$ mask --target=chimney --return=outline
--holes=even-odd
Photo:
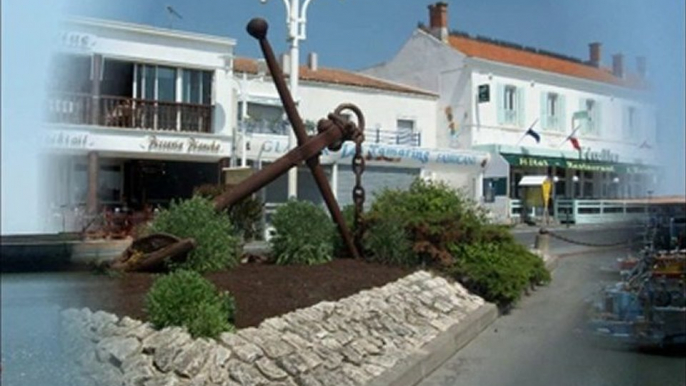
[[[282,70],[283,74],[288,75],[291,73],[290,64],[290,55],[287,53],[282,53],[280,56],[280,63],[279,63]]]
[[[601,43],[599,42],[594,42],[589,44],[589,64],[590,64],[595,67],[599,67],[600,66],[601,54]]]
[[[449,33],[448,30],[448,15],[447,11],[448,5],[446,2],[441,1],[428,6],[429,10],[429,25],[431,34],[442,41],[447,42]]]
[[[622,78],[624,77],[624,73],[623,56],[622,54],[616,54],[612,56],[612,71],[613,75],[617,77]]]
[[[317,53],[313,52],[310,52],[308,56],[308,66],[311,71],[317,71],[318,67],[318,57]]]
[[[646,57],[644,56],[638,56],[636,59],[636,65],[637,71],[641,78],[645,78],[647,73],[647,64]]]

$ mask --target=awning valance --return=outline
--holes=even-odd
[[[632,174],[651,173],[655,172],[656,168],[652,166],[644,165],[618,163],[598,162],[590,161],[579,159],[572,159],[561,157],[546,157],[517,154],[501,154],[506,161],[512,166],[533,167],[556,167],[586,171],[607,172],[625,174]]]

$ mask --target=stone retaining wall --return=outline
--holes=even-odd
[[[371,382],[419,350],[438,335],[456,325],[484,304],[484,300],[467,292],[462,286],[424,271],[420,271],[382,287],[364,291],[336,302],[324,302],[274,318],[267,319],[257,328],[246,328],[234,333],[223,333],[218,340],[194,339],[182,328],[167,328],[156,332],[149,324],[126,317],[122,318],[100,311],[70,309],[63,311],[63,340],[65,351],[77,364],[81,379],[74,382],[86,385],[132,385],[155,386],[190,385],[362,385]]]

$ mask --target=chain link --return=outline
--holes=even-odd
[[[548,234],[553,237],[560,240],[573,244],[584,246],[593,247],[611,247],[623,245],[628,245],[632,240],[631,238],[624,240],[620,242],[606,243],[598,243],[584,242],[576,240],[571,239],[546,230],[544,234]]]
[[[362,176],[365,170],[365,159],[363,154],[362,145],[364,141],[365,120],[361,111],[357,106],[350,104],[341,104],[333,113],[339,116],[343,110],[350,110],[356,115],[357,121],[357,125],[351,122],[346,123],[346,128],[355,144],[355,153],[352,160],[352,167],[355,177],[355,183],[352,193],[354,205],[354,241],[359,251],[363,250],[361,240],[363,233],[363,225],[362,216],[364,209],[364,204],[366,196],[364,187],[362,185]]]

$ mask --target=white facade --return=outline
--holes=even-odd
[[[646,89],[629,85],[623,77],[606,75],[600,80],[585,76],[584,66],[592,66],[568,60],[573,70],[564,69],[546,70],[539,63],[551,58],[565,66],[563,58],[507,45],[508,55],[523,55],[515,65],[511,57],[496,58],[500,43],[461,36],[440,36],[438,25],[427,29],[418,28],[391,61],[366,69],[362,73],[432,91],[439,95],[436,141],[460,149],[476,149],[490,151],[493,158],[485,172],[484,190],[494,177],[507,179],[505,186],[485,203],[503,220],[510,221],[521,197],[517,182],[523,175],[542,174],[556,180],[553,196],[561,202],[566,199],[602,200],[643,196],[657,185],[657,177],[655,149],[657,125],[655,107],[648,101]],[[590,109],[591,120],[579,119],[571,122],[576,113]],[[568,139],[572,134],[578,141],[582,150],[576,151]],[[540,137],[540,143],[526,133],[530,126]],[[470,54],[461,51],[457,38],[470,41],[464,45]],[[479,94],[487,88],[489,96],[480,101]],[[447,4],[439,3],[435,7],[447,12]],[[478,45],[485,46],[484,53],[478,52]],[[599,72],[606,71],[596,67],[592,71]]]
[[[467,191],[473,197],[479,192],[476,183],[488,160],[488,154],[484,152],[449,149],[436,143],[437,97],[424,91],[410,92],[400,92],[379,88],[301,80],[299,111],[304,121],[312,127],[318,120],[324,118],[342,103],[353,103],[363,111],[366,124],[364,150],[367,167],[363,179],[369,203],[374,193],[386,187],[406,187],[416,177],[439,178]],[[290,149],[285,131],[278,133],[269,133],[264,130],[252,131],[248,129],[245,135],[245,146],[239,138],[236,150],[238,157],[252,163],[269,162],[284,154]],[[351,203],[352,173],[351,167],[354,144],[347,141],[339,152],[324,151],[321,160],[340,202],[344,205]],[[247,102],[249,106],[273,106],[279,115],[281,103],[270,77],[257,74],[242,74],[236,69],[238,81],[236,92],[239,103]],[[309,172],[303,168],[300,173],[304,178],[299,177],[299,197],[319,199],[316,189],[307,176]],[[267,194],[267,200],[285,201],[285,180],[276,182]],[[249,122],[255,118],[247,107],[245,120]],[[283,130],[291,130],[288,125],[284,125]],[[273,190],[281,190],[283,194],[276,194]]]
[[[92,216],[103,211],[149,210],[159,205],[167,205],[172,196],[189,196],[194,185],[220,182],[220,162],[231,157],[232,133],[236,120],[235,101],[231,92],[234,82],[231,68],[235,41],[230,39],[118,22],[78,18],[63,22],[61,33],[56,39],[52,79],[46,103],[46,126],[45,151],[48,156],[47,177],[54,188],[51,206],[62,231],[79,230],[83,226],[85,213]]]

